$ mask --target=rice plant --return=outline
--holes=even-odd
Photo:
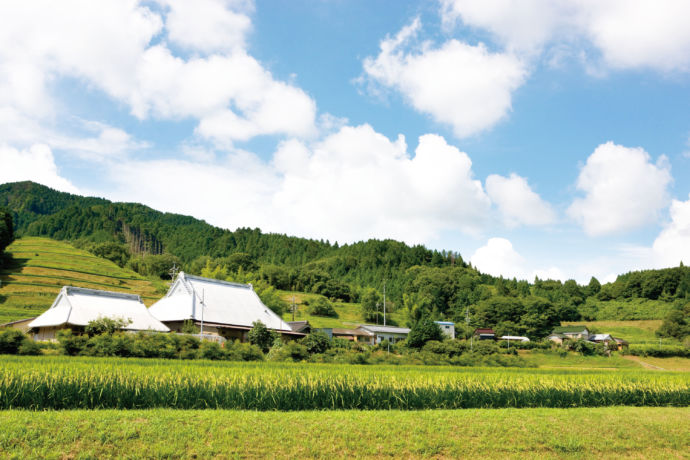
[[[473,368],[467,369],[378,366],[328,365],[279,363],[230,363],[98,358],[42,357],[22,357],[2,356],[0,360],[0,409],[19,408],[38,410],[47,409],[129,409],[162,408],[196,409],[213,408],[263,410],[392,409],[436,409],[528,407],[588,407],[622,405],[635,406],[690,406],[690,375],[686,373],[656,372],[640,370],[592,371]]]

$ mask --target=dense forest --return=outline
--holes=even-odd
[[[372,240],[345,245],[278,234],[266,234],[257,229],[241,228],[233,231],[219,228],[192,217],[160,212],[140,204],[111,202],[104,199],[83,197],[55,191],[39,184],[23,182],[0,185],[0,206],[5,206],[13,216],[16,235],[44,236],[64,240],[148,276],[166,277],[173,264],[191,273],[239,281],[261,283],[267,288],[313,292],[335,300],[361,302],[367,318],[371,319],[385,282],[389,309],[405,309],[411,323],[422,318],[446,319],[467,325],[467,330],[477,326],[496,327],[498,333],[542,337],[561,321],[617,319],[661,319],[681,311],[690,298],[690,268],[681,265],[675,268],[631,272],[619,276],[614,282],[602,285],[595,277],[585,286],[573,281],[503,279],[480,273],[455,252],[430,250],[422,246],[411,246],[392,240]]]

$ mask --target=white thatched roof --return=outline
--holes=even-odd
[[[154,317],[163,322],[182,321],[186,320],[201,321],[203,316],[203,322],[221,325],[251,327],[253,322],[260,321],[270,329],[286,331],[292,331],[291,327],[276,314],[263,304],[251,285],[228,282],[194,276],[180,272],[177,278],[164,298],[152,305],[149,310]]]
[[[168,332],[169,328],[152,316],[138,295],[65,286],[61,290],[51,307],[29,324],[29,328],[52,327],[65,325],[86,326],[91,321],[101,318],[121,319],[131,322],[123,328],[129,330],[149,330],[163,332]]]

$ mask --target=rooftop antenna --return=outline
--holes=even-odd
[[[179,270],[179,269],[176,265],[176,263],[173,263],[173,265],[169,272],[169,273],[171,277],[171,282],[174,282],[176,275]]]

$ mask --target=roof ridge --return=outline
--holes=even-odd
[[[63,286],[63,289],[68,296],[72,294],[78,294],[117,298],[131,300],[135,300],[141,302],[141,298],[139,294],[134,294],[111,291],[99,290],[87,288],[71,286]]]
[[[247,284],[228,281],[220,280],[193,275],[188,274],[181,271],[181,275],[183,274],[185,279],[192,281],[196,280],[197,281],[205,282],[224,285],[243,288],[248,289],[252,289],[253,291],[253,286],[251,284]]]

